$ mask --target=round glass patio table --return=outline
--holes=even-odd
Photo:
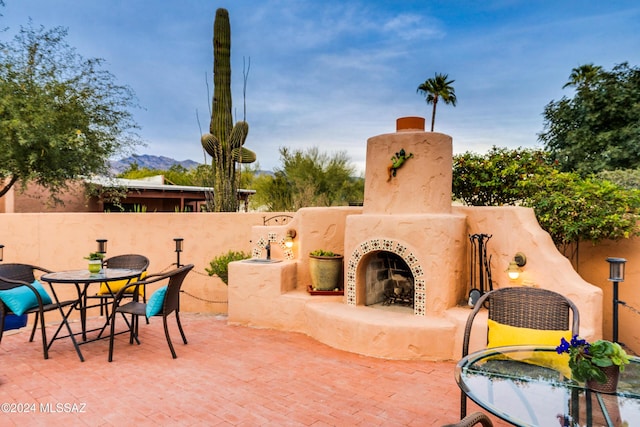
[[[571,380],[568,365],[568,355],[558,355],[554,347],[513,346],[491,348],[472,353],[460,360],[455,369],[455,378],[462,391],[477,404],[498,417],[516,426],[640,426],[640,359],[635,356],[620,375],[617,393],[613,394],[598,393],[585,388],[584,384]]]
[[[127,280],[132,281],[140,275],[142,271],[129,269],[124,269],[102,268],[99,273],[92,273],[88,270],[80,270],[62,271],[45,274],[41,276],[41,280],[46,281],[49,285],[56,303],[60,301],[56,292],[54,284],[59,284],[74,285],[77,293],[76,303],[65,313],[61,308],[60,310],[63,320],[50,340],[49,347],[55,340],[70,337],[81,361],[84,361],[79,345],[101,339],[109,320],[108,317],[103,327],[95,329],[100,331],[97,338],[90,340],[87,339],[87,330],[86,326],[87,322],[87,292],[90,285],[104,283],[108,285],[111,282],[122,280]],[[81,326],[81,332],[82,338],[81,342],[76,341],[75,335],[72,331],[68,321],[69,317],[74,310],[80,310]],[[69,333],[69,336],[58,336],[63,326],[66,326]],[[113,292],[108,288],[112,296]]]

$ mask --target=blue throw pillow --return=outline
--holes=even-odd
[[[0,291],[0,298],[14,314],[20,316],[26,311],[38,305],[37,299],[32,290],[25,286],[19,286],[11,289]],[[41,296],[43,304],[51,304],[52,300],[39,281],[36,280],[31,284]]]
[[[165,297],[167,290],[167,286],[163,286],[155,291],[151,296],[148,301],[146,308],[146,317],[149,318],[158,314],[162,309]]]

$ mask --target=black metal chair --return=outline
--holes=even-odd
[[[180,292],[184,279],[195,265],[189,264],[165,273],[148,275],[145,279],[130,284],[136,288],[133,293],[133,300],[121,305],[126,289],[122,289],[116,294],[111,315],[111,328],[108,361],[112,362],[113,356],[116,316],[119,313],[132,315],[128,324],[130,337],[129,344],[138,339],[139,317],[149,315],[147,308],[157,305],[157,311],[150,316],[162,316],[165,336],[173,358],[177,358],[169,333],[167,321],[167,316],[175,311],[176,321],[184,344],[188,344],[179,317],[180,297]],[[164,281],[167,281],[166,290],[163,294],[159,293],[151,296],[148,303],[138,302],[138,287]],[[163,298],[154,298],[160,294]]]
[[[475,305],[467,320],[464,332],[462,357],[469,355],[469,346],[474,319],[483,307],[488,307],[488,318],[501,324],[521,328],[555,331],[571,330],[573,335],[577,335],[579,331],[579,311],[573,302],[563,295],[546,289],[520,286],[496,289],[482,295]],[[460,418],[466,418],[466,394],[461,391],[461,409]]]
[[[138,279],[142,279],[148,268],[149,264],[149,259],[145,256],[137,254],[125,254],[115,256],[108,258],[103,261],[103,268],[112,268],[138,270],[142,272]],[[87,296],[88,299],[99,299],[100,315],[104,315],[109,319],[109,303],[113,298],[112,293],[118,292],[122,286],[126,286],[128,290],[125,294],[132,298],[132,289],[124,283],[118,284],[111,283],[108,285],[103,283],[96,295]],[[146,297],[143,293],[143,301],[146,301]],[[112,292],[108,292],[110,288]]]
[[[37,280],[33,271],[39,271],[45,273],[52,273],[47,269],[29,264],[13,263],[0,264],[0,290],[16,292],[18,289],[27,291],[22,295],[30,296],[28,304],[25,301],[24,313],[27,314],[35,313],[35,317],[32,330],[29,341],[33,341],[38,323],[40,323],[42,338],[44,358],[48,360],[48,353],[49,343],[47,342],[44,312],[57,311],[62,307],[66,307],[75,304],[76,300],[61,301],[59,305],[53,300],[39,283],[33,283]],[[0,341],[1,343],[3,333],[6,314],[15,314],[4,302],[0,300]],[[34,299],[29,292],[33,293]]]
[[[448,424],[441,427],[471,427],[475,426],[479,424],[484,427],[493,427],[493,424],[490,418],[485,414],[481,412],[475,412],[468,415],[457,423]]]

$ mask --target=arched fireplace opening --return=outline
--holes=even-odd
[[[413,310],[415,302],[415,280],[411,269],[404,259],[400,256],[392,252],[384,251],[376,251],[367,255],[362,261],[364,267],[365,291],[364,300],[366,306],[399,307],[406,307]]]

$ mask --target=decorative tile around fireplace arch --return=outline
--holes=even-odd
[[[414,278],[414,290],[415,294],[414,303],[414,315],[425,316],[426,294],[424,275],[424,271],[418,258],[413,252],[407,253],[408,249],[407,246],[393,239],[373,239],[359,243],[351,254],[347,264],[346,286],[347,304],[356,306],[356,290],[357,282],[356,273],[358,265],[365,255],[373,252],[382,251],[386,251],[394,253],[401,257],[411,270]]]

